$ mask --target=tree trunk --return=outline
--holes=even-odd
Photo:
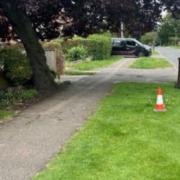
[[[3,11],[8,18],[14,29],[21,40],[23,44],[25,49],[32,68],[33,74],[33,80],[36,87],[39,91],[50,91],[55,90],[57,86],[56,85],[52,76],[46,64],[46,60],[45,53],[32,26],[32,24],[25,12],[16,7],[16,5],[12,3],[7,3],[7,1],[6,0],[2,0],[1,4]]]
[[[180,58],[178,59],[179,61],[178,74],[178,79],[176,84],[176,88],[180,89]]]

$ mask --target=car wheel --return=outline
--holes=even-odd
[[[138,57],[144,57],[146,55],[142,52],[139,52],[138,55]]]

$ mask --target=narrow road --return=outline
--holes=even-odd
[[[80,128],[87,118],[89,116],[95,111],[98,103],[106,94],[110,92],[115,83],[125,81],[162,82],[171,81],[176,79],[176,73],[173,68],[150,70],[140,70],[128,69],[128,65],[135,59],[127,59],[120,61],[108,68],[103,69],[93,76],[72,77],[64,77],[64,79],[72,79],[72,85],[65,91],[55,95],[48,99],[35,105],[21,113],[19,116],[14,118],[11,122],[0,125],[0,180],[28,180],[44,167],[48,162],[63,146],[72,135]]]
[[[180,56],[180,49],[177,49],[169,47],[158,47],[157,49],[161,54],[162,55],[168,58],[173,65],[177,68],[178,68],[178,59]]]

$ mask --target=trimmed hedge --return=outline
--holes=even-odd
[[[89,56],[94,60],[99,60],[108,59],[111,55],[112,46],[111,43],[111,38],[107,36],[99,35],[93,34],[95,35],[91,35],[87,38],[76,38],[69,40],[63,42],[62,44],[63,50],[65,54],[67,53],[68,49],[70,49],[77,46],[84,46],[86,50],[87,48],[88,56]]]
[[[111,54],[112,48],[111,38],[107,36],[102,35],[98,35],[94,34],[95,35],[91,35],[87,38],[92,42],[91,46],[92,45],[90,49],[89,50],[90,54],[94,55],[93,56],[93,59],[101,60],[110,58]]]

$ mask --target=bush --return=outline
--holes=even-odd
[[[4,66],[3,68],[3,72],[8,80],[14,85],[22,85],[27,82],[27,81],[31,79],[32,75],[32,71],[30,67],[29,63],[25,55],[17,48],[5,48],[0,51],[0,57],[1,61],[3,61]]]
[[[62,47],[64,54],[67,54],[68,50],[74,47],[79,46],[87,47],[87,43],[88,43],[86,39],[80,38],[82,39],[73,38],[75,39],[72,39],[66,40],[62,42]]]
[[[38,93],[35,89],[31,89],[15,88],[9,88],[6,90],[0,90],[0,108],[5,107],[12,106],[32,99],[38,95]]]
[[[145,34],[141,37],[141,42],[143,42],[145,44],[152,45],[156,45],[158,40],[158,36],[157,32],[149,32]]]
[[[67,51],[67,53],[66,58],[71,61],[84,60],[87,58],[87,50],[83,47],[85,46],[76,46],[78,47],[73,47]]]
[[[89,45],[89,52],[93,57],[93,59],[97,60],[101,60],[110,58],[112,49],[111,38],[107,36],[96,34],[92,35],[91,34],[88,38],[88,39],[91,43]]]
[[[4,74],[0,71],[0,90],[3,89],[7,88],[8,87],[8,83],[5,77],[4,78]]]
[[[180,40],[180,38],[176,37],[170,37],[169,40],[169,45],[172,45],[177,46],[179,44]]]
[[[96,34],[92,35],[91,35],[87,38],[75,38],[71,40],[64,41],[62,44],[63,50],[65,54],[66,54],[68,50],[76,46],[82,46],[87,49],[87,53],[89,57],[90,57],[94,60],[99,60],[108,59],[111,55],[112,46],[111,43],[111,37],[109,36],[107,36]]]

